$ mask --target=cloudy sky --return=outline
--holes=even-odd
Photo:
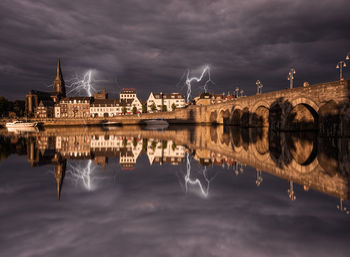
[[[91,175],[91,180],[95,185],[94,190],[88,191],[82,180],[73,180],[71,174],[67,171],[60,202],[56,197],[56,186],[52,166],[46,166],[30,169],[25,156],[12,156],[8,159],[0,162],[0,202],[5,203],[0,206],[1,219],[0,228],[0,255],[25,257],[34,256],[177,256],[253,256],[272,257],[289,256],[322,257],[335,256],[344,257],[349,255],[349,217],[336,209],[337,199],[314,191],[305,192],[300,185],[295,185],[297,201],[290,201],[287,194],[288,182],[263,173],[264,180],[260,187],[255,187],[256,172],[254,168],[246,167],[243,174],[236,176],[234,171],[215,166],[207,170],[218,174],[210,184],[209,198],[203,198],[192,192],[186,193],[179,183],[184,179],[176,176],[177,172],[186,170],[184,163],[179,166],[161,165],[148,166],[148,159],[140,157],[134,171],[121,171],[117,159],[110,159],[106,170],[97,167]],[[192,174],[201,178],[197,165],[192,161]]]
[[[95,85],[99,90],[106,86],[108,91],[116,95],[122,87],[134,87],[144,99],[150,90],[166,92],[180,91],[185,94],[184,75],[189,68],[193,75],[200,75],[200,69],[207,64],[211,66],[211,77],[215,84],[210,86],[209,90],[214,92],[231,91],[237,86],[243,88],[247,94],[253,94],[256,90],[255,82],[258,78],[263,82],[265,91],[288,88],[287,73],[292,66],[296,69],[296,85],[306,81],[313,83],[336,80],[339,76],[335,67],[337,62],[343,59],[350,48],[350,6],[347,0],[320,0],[270,1],[256,0],[238,1],[220,0],[216,1],[198,0],[185,1],[173,0],[133,0],[123,1],[101,0],[60,1],[48,0],[1,0],[0,5],[0,94],[12,99],[22,98],[29,89],[47,90],[55,75],[55,68],[57,57],[61,57],[64,78],[67,82],[75,76],[82,77],[86,71],[93,70]],[[199,85],[195,85],[195,93],[200,92]],[[350,77],[348,69],[345,74]]]

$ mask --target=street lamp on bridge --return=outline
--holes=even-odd
[[[239,89],[237,86],[235,89],[235,97],[238,98],[239,96]]]
[[[343,61],[339,61],[337,64],[336,68],[339,69],[340,75],[340,81],[343,77],[342,72],[343,67],[346,67],[346,63]]]
[[[242,88],[240,91],[240,95],[241,97],[244,96],[244,90]]]
[[[257,88],[257,94],[261,94],[262,92],[263,84],[259,81],[261,80],[257,80],[256,82]]]
[[[259,187],[263,181],[262,175],[262,171],[258,169],[255,171],[257,171],[256,178],[256,185]]]
[[[287,79],[290,81],[290,89],[294,88],[293,87],[294,74],[296,73],[295,69],[293,68],[290,69]]]
[[[290,188],[288,190],[288,194],[289,198],[293,201],[297,199],[296,198],[293,186],[293,181],[290,181]]]
[[[350,60],[350,50],[346,55],[345,59],[348,60]]]

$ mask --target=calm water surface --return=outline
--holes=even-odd
[[[49,128],[35,133],[25,133],[0,131],[0,200],[1,204],[0,243],[0,256],[349,256],[350,223],[349,206],[350,139],[345,138],[321,138],[314,134],[286,134],[263,130],[241,130],[231,127],[203,127],[171,128],[165,131],[152,131],[137,127],[92,128]]]

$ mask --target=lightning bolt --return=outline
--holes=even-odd
[[[70,175],[69,177],[77,184],[80,182],[86,190],[91,191],[93,191],[95,187],[94,186],[92,178],[92,174],[96,168],[91,165],[93,164],[92,160],[88,160],[86,166],[82,166],[81,163],[76,164],[74,165],[70,163],[69,162],[69,167],[66,172]]]
[[[200,76],[201,77],[190,77],[190,70],[187,71],[186,81],[185,82],[187,86],[187,102],[189,102],[191,95],[192,87],[191,83],[194,81],[198,82],[202,81],[203,78],[206,73],[208,74],[208,78],[205,82],[204,85],[204,89],[205,93],[207,92],[209,83],[216,84],[211,80],[210,69],[209,65],[206,65],[203,70]]]
[[[77,76],[73,78],[68,81],[66,87],[66,88],[70,89],[68,90],[67,94],[75,95],[79,95],[83,92],[87,94],[90,98],[93,94],[93,93],[97,91],[93,85],[95,81],[93,79],[93,72],[92,70],[88,70],[83,76],[82,78],[81,78]]]
[[[186,193],[188,190],[188,184],[193,185],[199,186],[200,192],[204,198],[207,198],[209,194],[210,183],[213,178],[209,180],[207,177],[207,167],[204,167],[203,172],[203,176],[207,183],[207,187],[205,190],[200,180],[197,178],[194,180],[190,178],[191,170],[191,165],[189,155],[187,152],[186,161],[186,166],[187,172],[184,178],[185,182]]]

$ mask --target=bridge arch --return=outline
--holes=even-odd
[[[318,118],[319,106],[313,101],[307,98],[301,97],[299,98],[293,99],[287,103],[284,107],[285,108],[284,113],[285,113],[282,120],[282,129],[287,130],[310,130],[317,129],[318,125]]]
[[[290,164],[290,168],[291,166],[292,170],[296,170],[298,172],[302,174],[309,174],[313,172],[319,165],[318,159],[316,157],[312,162],[306,165],[299,164],[295,159],[292,159],[291,163]]]
[[[224,108],[219,110],[219,114],[217,122],[219,124],[228,124],[230,121],[230,110],[228,108]]]
[[[319,109],[319,106],[312,100],[308,98],[302,97],[297,97],[299,98],[289,99],[288,99],[291,104],[292,107],[294,107],[299,104],[302,104],[307,105],[311,107],[316,111],[314,112],[318,113]]]
[[[268,127],[269,123],[268,121],[269,113],[269,109],[270,107],[268,103],[264,101],[259,101],[251,108],[249,120],[249,125],[255,127]]]

